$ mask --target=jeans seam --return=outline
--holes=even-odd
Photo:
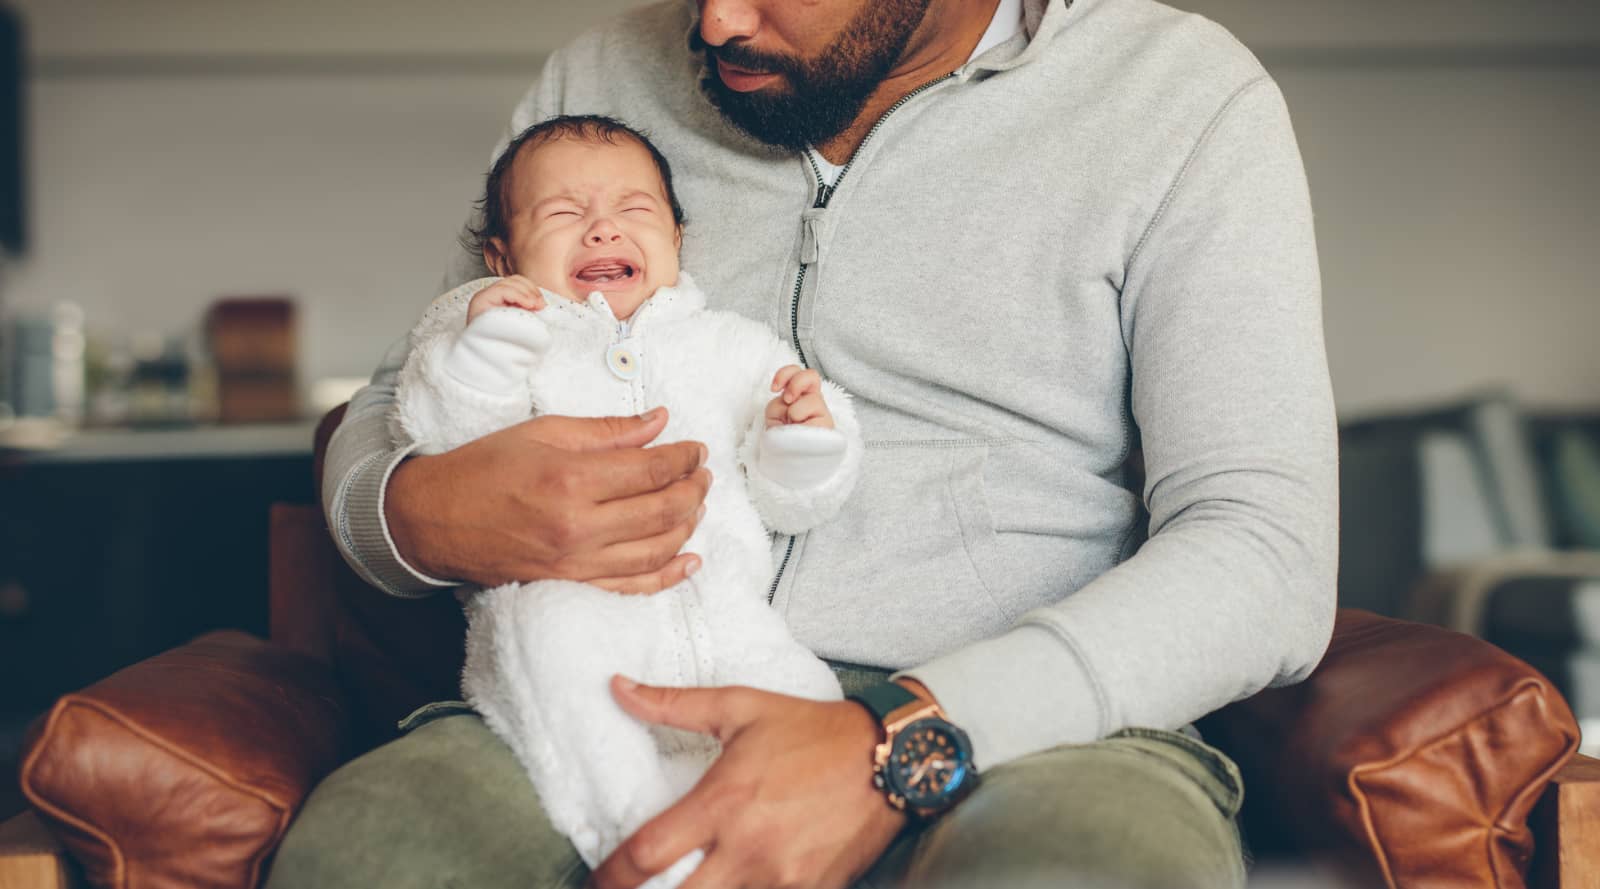
[[[1168,743],[1179,747],[1194,756],[1212,776],[1232,788],[1237,796],[1242,796],[1242,782],[1237,774],[1228,770],[1219,764],[1218,757],[1226,756],[1208,745],[1180,733],[1132,727],[1117,732],[1117,736],[1132,737]]]
[[[434,721],[452,716],[472,714],[476,712],[467,702],[456,700],[430,702],[417,708],[396,723],[396,730],[402,734],[407,734]]]
[[[1243,793],[1242,783],[1235,776],[1220,772],[1206,757],[1192,756],[1193,760],[1198,760],[1208,774],[1218,781],[1228,792],[1228,800],[1226,805],[1212,797],[1212,803],[1223,816],[1231,821],[1236,821],[1242,803]],[[1181,770],[1183,766],[1152,751],[1131,747],[1106,746],[1106,749],[1137,756],[1154,758]],[[1127,737],[1141,737],[1147,740],[1171,741],[1167,737],[1128,733],[1146,731],[1129,729],[1117,734]],[[1213,795],[1202,785],[1199,789],[1209,797]],[[1185,748],[1185,752],[1193,754],[1197,751]],[[1186,738],[1189,743],[1200,743]]]
[[[1236,790],[1233,809],[1231,813],[1217,801],[1207,789],[1191,778],[1191,782],[1211,803],[1213,807],[1227,824],[1238,854],[1235,864],[1242,879],[1240,885],[1247,881],[1253,866],[1253,855],[1245,844],[1239,820],[1239,805],[1242,801],[1242,790]],[[1108,747],[1104,749],[1126,756],[1142,759],[1155,759],[1182,770],[1181,766],[1153,752],[1135,747]]]

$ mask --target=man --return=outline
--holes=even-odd
[[[512,132],[554,113],[608,113],[646,130],[671,161],[688,216],[683,257],[715,304],[765,321],[790,338],[806,362],[854,393],[869,448],[859,489],[839,519],[804,536],[776,540],[771,603],[863,700],[819,705],[743,689],[661,690],[614,684],[618,703],[641,719],[716,735],[724,756],[686,798],[642,829],[587,879],[605,889],[635,886],[697,847],[708,853],[688,886],[1015,885],[1240,886],[1244,876],[1232,817],[1241,793],[1232,763],[1178,728],[1221,705],[1309,673],[1331,632],[1336,541],[1334,422],[1321,335],[1318,273],[1303,169],[1279,92],[1254,59],[1217,26],[1144,0],[672,0],[634,12],[556,53],[513,117]],[[325,505],[351,564],[396,595],[423,595],[451,585],[567,576],[642,595],[681,580],[698,556],[681,553],[707,483],[695,443],[645,448],[668,418],[538,419],[437,457],[411,457],[383,428],[400,355],[393,355],[355,402],[331,449]],[[577,885],[585,869],[549,829],[508,751],[470,714],[434,720],[342,769],[319,787],[279,853],[273,886]],[[483,274],[475,257],[460,257],[449,283]],[[1126,465],[1138,446],[1146,469],[1141,492]]]

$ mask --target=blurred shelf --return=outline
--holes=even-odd
[[[31,464],[249,458],[311,455],[315,420],[276,423],[142,428],[72,430],[48,424],[18,423],[0,427],[0,462]]]

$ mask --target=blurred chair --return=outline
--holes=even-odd
[[[1435,624],[1487,639],[1540,669],[1558,685],[1600,746],[1600,417],[1587,415],[1528,417],[1507,393],[1490,393],[1453,406],[1347,424],[1341,431],[1341,604]]]

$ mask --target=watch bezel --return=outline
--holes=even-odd
[[[888,753],[879,776],[883,783],[883,789],[901,801],[904,809],[922,817],[943,812],[964,796],[976,782],[977,774],[970,738],[962,729],[938,715],[930,714],[918,718],[896,731],[888,746]],[[895,759],[920,727],[934,727],[954,740],[961,763],[959,776],[932,800],[912,800],[909,788],[904,785],[899,772],[894,766]]]

